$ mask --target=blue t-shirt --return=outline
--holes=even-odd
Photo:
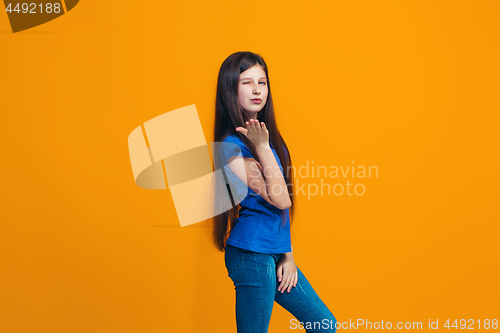
[[[256,252],[270,254],[278,254],[291,252],[291,243],[289,213],[289,209],[284,210],[285,222],[283,226],[282,215],[283,211],[269,203],[249,187],[232,172],[227,164],[228,159],[233,156],[254,157],[243,141],[237,136],[233,134],[225,138],[221,144],[220,149],[220,154],[221,164],[230,186],[236,204],[240,204],[239,216],[235,221],[235,226],[231,232],[226,244]],[[271,144],[270,146],[272,150],[282,173],[283,173],[279,158],[276,153]]]

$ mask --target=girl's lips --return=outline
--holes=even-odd
[[[263,101],[260,99],[253,99],[251,100],[255,103],[260,103]]]

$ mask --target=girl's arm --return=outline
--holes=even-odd
[[[288,193],[288,189],[285,185],[280,185],[280,178],[273,175],[269,175],[270,171],[266,172],[268,176],[266,179],[264,176],[264,167],[253,158],[237,156],[233,156],[226,162],[231,171],[249,187],[269,203],[282,210],[289,208],[292,205]],[[272,152],[269,147],[269,151],[272,156],[280,174],[282,184],[286,183],[285,182]],[[284,190],[276,188],[279,186],[284,186]],[[259,153],[259,158],[263,159]]]
[[[265,182],[265,193],[274,205],[282,210],[289,208],[291,205],[288,189],[284,178],[276,159],[268,143],[266,146],[258,146],[255,148],[260,160],[260,164],[262,169],[262,175]]]
[[[241,132],[245,135],[254,143],[256,152],[261,163],[260,164],[253,158],[248,157],[234,156],[227,161],[227,164],[235,175],[236,175],[260,196],[273,205],[282,210],[289,208],[291,205],[288,189],[283,174],[271,149],[269,143],[269,135],[264,123],[260,124],[257,120],[250,119],[247,123],[248,129],[241,127],[235,129]]]

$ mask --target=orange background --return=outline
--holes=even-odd
[[[2,187],[0,332],[235,332],[234,288],[224,266],[223,253],[216,251],[204,222],[181,229],[169,191],[140,189],[133,181],[126,138],[133,129],[155,116],[195,103],[208,143],[212,138],[217,73],[223,60],[234,51],[249,50],[261,54],[268,63],[278,123],[297,167],[309,163],[328,166],[377,165],[379,178],[350,180],[366,185],[364,196],[298,196],[296,219],[291,227],[295,261],[339,322],[359,319],[388,322],[422,321],[426,330],[428,319],[444,324],[445,319],[498,319],[499,278],[498,146],[499,142],[499,5],[497,1],[383,1],[178,2],[150,1],[81,1],[73,10],[55,21],[12,35],[5,11],[0,13],[2,142]],[[275,303],[269,332],[289,332],[292,315]],[[346,179],[329,179],[331,185]]]

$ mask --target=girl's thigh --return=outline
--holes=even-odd
[[[226,245],[225,256],[225,263],[229,276],[233,282],[236,292],[236,313],[237,333],[244,333],[249,332],[254,333],[267,333],[270,321],[275,298],[276,275],[274,258],[270,255],[245,250],[232,246]]]
[[[275,297],[275,301],[293,315],[296,319],[290,321],[290,328],[305,328],[307,333],[318,332],[335,332],[336,319],[329,309],[320,298],[315,291],[298,266],[297,268],[298,278],[296,287],[292,287],[289,293],[286,288],[282,294],[278,289],[280,283],[276,283]]]

